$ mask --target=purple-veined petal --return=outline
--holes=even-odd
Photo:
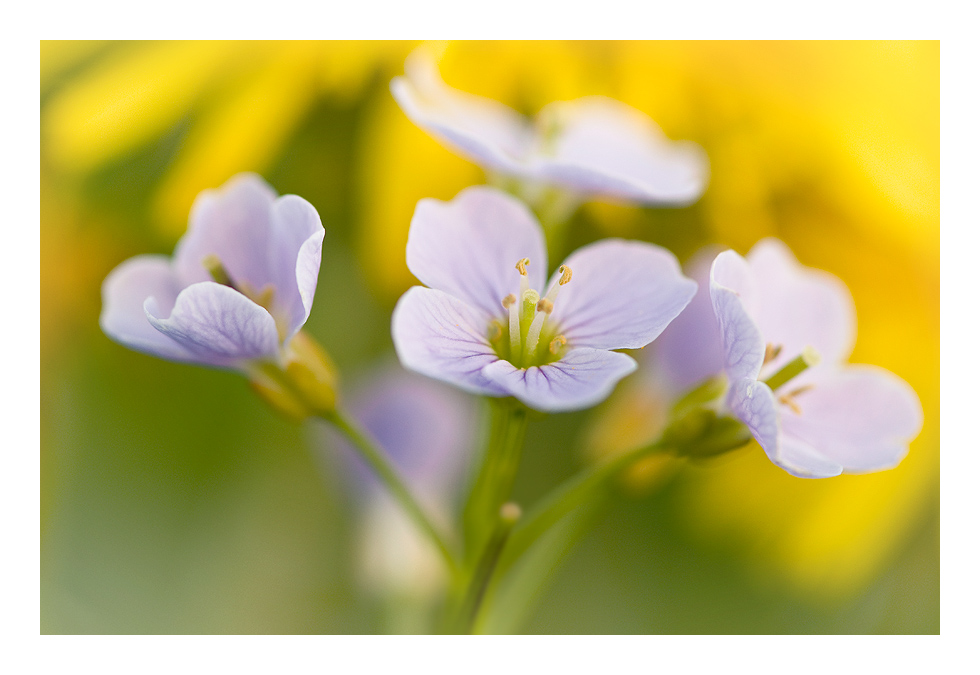
[[[274,319],[267,311],[230,287],[212,282],[201,282],[187,287],[180,292],[170,313],[166,315],[161,305],[150,297],[144,305],[146,316],[153,326],[179,344],[192,355],[195,362],[220,367],[237,367],[244,361],[255,359],[277,359],[279,354],[279,339]]]
[[[728,404],[735,416],[746,424],[771,461],[791,474],[799,477],[818,478],[839,475],[842,471],[842,467],[795,438],[787,437],[781,426],[782,407],[777,402],[772,390],[766,385],[754,379],[744,378],[733,383],[729,391]]]
[[[522,202],[494,188],[477,186],[465,189],[449,202],[425,198],[417,204],[410,227],[407,248],[407,263],[410,271],[425,285],[445,292],[493,316],[503,316],[502,299],[509,294],[519,292],[520,276],[515,267],[519,260],[526,257],[531,261],[527,268],[530,287],[540,291],[546,273],[547,257],[543,233],[535,218]]]
[[[725,369],[731,381],[747,378],[757,378],[762,367],[765,354],[765,342],[753,317],[758,311],[759,293],[755,279],[746,261],[732,250],[720,253],[711,266],[709,291],[713,308],[718,322],[725,362]]]
[[[601,349],[640,348],[653,341],[682,310],[696,293],[697,283],[683,276],[676,258],[670,252],[649,243],[614,239],[607,239],[583,247],[572,254],[564,264],[573,271],[570,282],[561,287],[551,316],[572,346]],[[549,289],[561,275],[557,270],[549,283]]]
[[[810,388],[793,397],[800,414],[784,406],[782,419],[784,434],[798,438],[830,460],[840,464],[849,473],[876,471],[895,467],[908,452],[909,443],[917,436],[922,426],[923,414],[917,395],[905,381],[884,369],[865,364],[816,370],[807,381]]]
[[[233,177],[220,188],[202,191],[195,200],[190,213],[188,231],[178,244],[174,254],[176,272],[183,286],[212,279],[201,261],[209,255],[216,255],[235,285],[247,284],[257,291],[274,282],[269,265],[269,250],[271,238],[271,208],[278,194],[257,174],[243,173]]]
[[[837,363],[845,360],[852,351],[856,335],[856,313],[851,295],[847,287],[836,277],[821,270],[803,267],[784,243],[776,239],[770,238],[758,242],[745,258],[755,279],[759,299],[758,308],[753,317],[765,342],[783,347],[779,356],[766,366],[766,373],[773,373],[801,353],[805,347],[810,346],[817,350],[823,363]]]
[[[294,335],[305,323],[309,316],[315,294],[320,266],[324,230],[317,211],[309,202],[295,195],[287,195],[280,198],[273,204],[271,212],[271,241],[267,250],[269,268],[276,291],[273,301],[274,311],[283,313],[287,318],[289,330],[288,337]]]
[[[531,143],[532,131],[523,116],[499,102],[466,93],[449,87],[442,80],[435,64],[424,52],[416,51],[405,61],[406,77],[397,77],[392,80],[390,88],[394,98],[409,119],[445,145],[480,165],[508,173],[516,173],[520,161]]]
[[[620,379],[633,372],[637,366],[636,362],[625,354],[597,349],[581,348],[570,350],[561,360],[544,366],[518,369],[508,362],[499,360],[483,368],[483,374],[528,406],[546,412],[557,412],[583,409],[599,403],[609,395]]]
[[[168,359],[183,361],[193,360],[193,356],[182,346],[152,326],[148,320],[143,307],[148,298],[154,298],[157,306],[168,315],[174,306],[180,287],[167,257],[154,255],[143,255],[129,259],[115,268],[104,281],[102,288],[103,307],[100,317],[100,326],[105,333],[114,340],[132,349]]]
[[[538,114],[539,144],[525,171],[527,176],[560,184],[569,189],[589,195],[602,195],[649,203],[688,204],[700,197],[707,183],[708,163],[703,148],[692,142],[674,142],[667,139],[653,120],[641,112],[619,101],[598,96],[550,104]]]
[[[455,385],[471,393],[500,396],[508,393],[501,386],[487,379],[482,373],[485,366],[498,360],[485,335],[489,327],[483,313],[443,291],[415,286],[409,290],[399,299],[392,316],[392,335],[396,353],[405,368]]]
[[[684,273],[698,284],[697,292],[689,304],[667,327],[651,347],[657,374],[676,393],[684,392],[724,370],[725,362],[717,319],[712,306],[709,288],[710,267],[718,251],[714,246],[701,250],[683,266]]]

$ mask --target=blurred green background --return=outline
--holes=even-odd
[[[450,198],[467,185],[484,181],[480,170],[440,146],[405,119],[386,89],[415,43],[41,42],[41,632],[46,633],[364,633],[384,630],[383,615],[358,584],[352,551],[357,534],[342,476],[319,460],[321,433],[289,424],[264,407],[238,375],[165,362],[116,346],[98,330],[101,281],[117,263],[142,252],[171,253],[195,195],[245,169],[259,172],[281,193],[299,193],[318,209],[326,231],[319,287],[308,329],[333,355],[347,381],[392,352],[388,321],[396,299],[413,282],[403,259],[413,205],[422,197]],[[519,628],[532,633],[939,633],[939,43],[467,43],[435,45],[447,83],[533,113],[550,101],[594,94],[614,96],[650,114],[671,138],[693,139],[707,150],[713,177],[704,198],[687,209],[653,209],[589,203],[574,217],[568,249],[602,236],[627,236],[669,246],[683,260],[708,242],[746,252],[761,236],[780,236],[805,264],[831,271],[850,285],[858,308],[858,343],[852,360],[885,366],[910,382],[922,400],[926,422],[907,459],[892,472],[815,481],[796,480],[769,463],[756,445],[709,463],[684,465],[656,491],[639,474],[555,570]],[[595,449],[640,431],[643,406],[627,386],[596,410],[537,419],[530,428],[515,496],[525,505],[574,472]]]

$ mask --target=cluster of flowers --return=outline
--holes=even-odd
[[[796,476],[817,477],[890,468],[901,460],[922,424],[918,397],[903,380],[877,367],[845,365],[855,338],[854,306],[847,288],[833,276],[801,266],[787,248],[775,239],[761,242],[744,258],[733,251],[720,252],[708,266],[704,255],[694,258],[688,279],[672,253],[650,243],[613,239],[592,243],[571,254],[545,282],[548,265],[545,233],[525,203],[493,187],[470,187],[447,203],[425,198],[418,203],[409,231],[407,265],[422,283],[402,296],[391,319],[395,348],[404,367],[482,396],[514,397],[531,408],[551,412],[581,409],[598,403],[639,364],[618,349],[641,349],[662,335],[651,363],[678,392],[720,375],[726,379],[725,394],[710,403],[718,414],[732,415],[749,429],[773,462]],[[315,208],[297,195],[279,196],[258,176],[242,173],[220,189],[203,191],[191,210],[188,230],[172,257],[140,256],[122,264],[104,281],[101,326],[107,335],[129,347],[168,359],[242,370],[266,396],[287,396],[296,418],[331,407],[332,395],[317,395],[314,385],[330,382],[327,365],[300,330],[309,316],[316,288],[324,231]],[[416,53],[406,63],[407,76],[392,81],[392,94],[408,116],[442,143],[492,171],[518,180],[528,194],[556,188],[574,201],[600,196],[651,204],[686,204],[702,194],[708,175],[704,152],[694,144],[667,140],[649,117],[617,101],[596,97],[549,105],[532,124],[507,106],[448,88],[430,61]]]
[[[336,373],[326,354],[303,329],[313,305],[325,232],[314,206],[296,195],[280,196],[259,175],[241,174],[198,196],[173,258],[145,254],[124,262],[104,280],[101,325],[107,335],[127,347],[170,360],[241,371],[267,403],[298,421],[315,415],[332,423],[362,506],[361,572],[370,589],[396,597],[430,598],[446,580],[445,571],[470,577],[458,605],[468,627],[492,572],[480,551],[494,551],[491,519],[509,528],[520,512],[499,510],[510,488],[505,479],[487,503],[481,477],[499,478],[502,459],[488,447],[463,516],[467,531],[462,560],[441,536],[474,444],[473,401],[434,379],[479,396],[517,400],[517,406],[553,413],[584,409],[603,401],[623,378],[640,368],[673,405],[657,447],[699,457],[735,449],[754,437],[773,463],[795,476],[817,478],[887,469],[899,463],[923,424],[919,398],[903,380],[881,368],[845,363],[856,341],[855,307],[846,285],[827,273],[803,267],[781,241],[767,238],[743,257],[731,250],[705,249],[681,267],[673,253],[651,243],[613,239],[593,242],[570,254],[549,276],[548,250],[559,249],[561,224],[581,202],[598,197],[651,205],[685,205],[699,198],[709,178],[705,153],[694,143],[669,141],[649,117],[615,100],[599,97],[550,104],[532,122],[498,102],[454,90],[443,83],[433,62],[417,51],[406,61],[406,75],[391,82],[393,97],[412,121],[450,149],[483,166],[494,183],[509,187],[470,186],[449,201],[419,200],[409,227],[406,266],[421,283],[403,294],[392,313],[392,339],[403,370],[386,369],[348,399],[346,406],[365,434],[338,407]],[[624,352],[652,345],[636,358]]]

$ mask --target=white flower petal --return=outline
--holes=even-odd
[[[508,362],[499,360],[486,366],[482,371],[485,376],[530,407],[547,412],[571,411],[590,407],[600,402],[610,394],[618,381],[635,370],[638,364],[626,354],[602,350],[583,348],[570,350],[561,360],[544,366],[518,369]]]
[[[391,92],[397,103],[412,121],[451,149],[479,164],[507,173],[519,171],[519,163],[531,144],[531,130],[523,117],[512,109],[496,101],[476,96],[448,87],[442,80],[434,63],[422,51],[416,50],[406,61],[406,77],[397,77],[391,81]]]
[[[472,393],[496,396],[508,394],[502,387],[487,379],[482,373],[485,366],[499,359],[490,346],[486,336],[488,326],[482,313],[456,298],[439,290],[413,286],[399,299],[392,316],[392,335],[396,352],[403,366],[408,369],[455,385]]]
[[[697,284],[683,276],[676,258],[669,251],[645,242],[606,239],[583,247],[573,253],[564,263],[572,272],[572,279],[561,288],[551,316],[572,346],[602,349],[639,348],[652,342],[690,301],[697,289]],[[557,270],[549,283],[549,289],[561,275]]]
[[[755,279],[744,259],[729,250],[718,255],[711,267],[709,292],[720,332],[725,358],[725,369],[731,381],[743,378],[757,378],[762,367],[765,354],[765,342],[753,317],[758,310],[759,293]]]
[[[153,298],[161,311],[169,314],[175,303],[180,286],[171,267],[169,259],[163,256],[143,255],[129,259],[117,266],[104,281],[102,288],[103,307],[100,317],[100,326],[106,335],[129,348],[171,360],[187,361],[194,360],[193,355],[171,338],[157,330],[148,320],[143,308],[148,298]]]
[[[475,186],[463,190],[450,202],[424,198],[418,203],[410,226],[407,249],[407,263],[410,271],[425,285],[445,292],[483,311],[490,317],[503,315],[502,299],[509,294],[519,292],[520,276],[515,266],[524,257],[531,259],[527,268],[530,287],[540,291],[546,273],[547,257],[543,233],[534,216],[522,202],[496,189],[483,186]]]
[[[921,430],[923,415],[918,397],[906,382],[887,370],[867,365],[855,365],[841,368],[822,369],[807,380],[811,388],[793,397],[800,414],[783,407],[782,423],[785,434],[799,439],[830,460],[839,464],[849,473],[877,471],[894,467],[906,456],[910,443]]]
[[[153,297],[147,300],[144,307],[149,322],[158,330],[178,343],[193,356],[194,361],[202,364],[232,368],[239,367],[243,361],[255,359],[276,359],[279,354],[279,340],[274,319],[267,311],[230,287],[212,282],[201,282],[184,288],[177,297],[172,311],[168,317]]]
[[[694,201],[704,192],[708,176],[708,161],[703,149],[691,142],[673,142],[666,138],[653,120],[641,112],[619,101],[599,96],[594,96],[547,105],[538,115],[539,146],[527,164],[526,176],[558,184],[586,195],[602,195],[647,203],[686,205]]]
[[[784,242],[770,238],[758,242],[746,257],[758,294],[758,306],[753,317],[765,341],[782,347],[781,354],[766,366],[766,373],[773,373],[801,353],[807,345],[816,349],[824,363],[837,363],[846,359],[852,351],[856,335],[856,312],[850,291],[838,278],[824,271],[801,266]]]

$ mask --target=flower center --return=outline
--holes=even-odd
[[[276,311],[274,301],[275,289],[272,284],[268,284],[259,290],[254,289],[248,282],[233,282],[218,256],[213,253],[202,258],[202,264],[215,282],[229,287],[237,291],[268,311],[275,321],[280,340],[284,340],[288,332],[288,321]]]
[[[524,369],[548,364],[560,359],[567,350],[567,340],[559,331],[557,324],[549,319],[562,286],[570,282],[572,275],[572,270],[563,264],[559,269],[560,277],[551,287],[545,297],[541,297],[537,291],[529,287],[527,267],[530,263],[529,258],[522,258],[515,266],[520,276],[519,295],[511,294],[502,299],[501,303],[506,313],[503,318],[492,322],[489,328],[489,339],[497,355],[518,368]]]
[[[775,393],[777,389],[786,384],[810,367],[819,363],[820,357],[816,350],[811,347],[806,347],[801,354],[763,382]],[[807,384],[793,389],[777,396],[778,402],[789,407],[798,416],[802,411],[796,399],[799,395],[811,389],[812,385]],[[764,360],[764,364],[773,361],[779,354],[783,347],[767,344]]]

